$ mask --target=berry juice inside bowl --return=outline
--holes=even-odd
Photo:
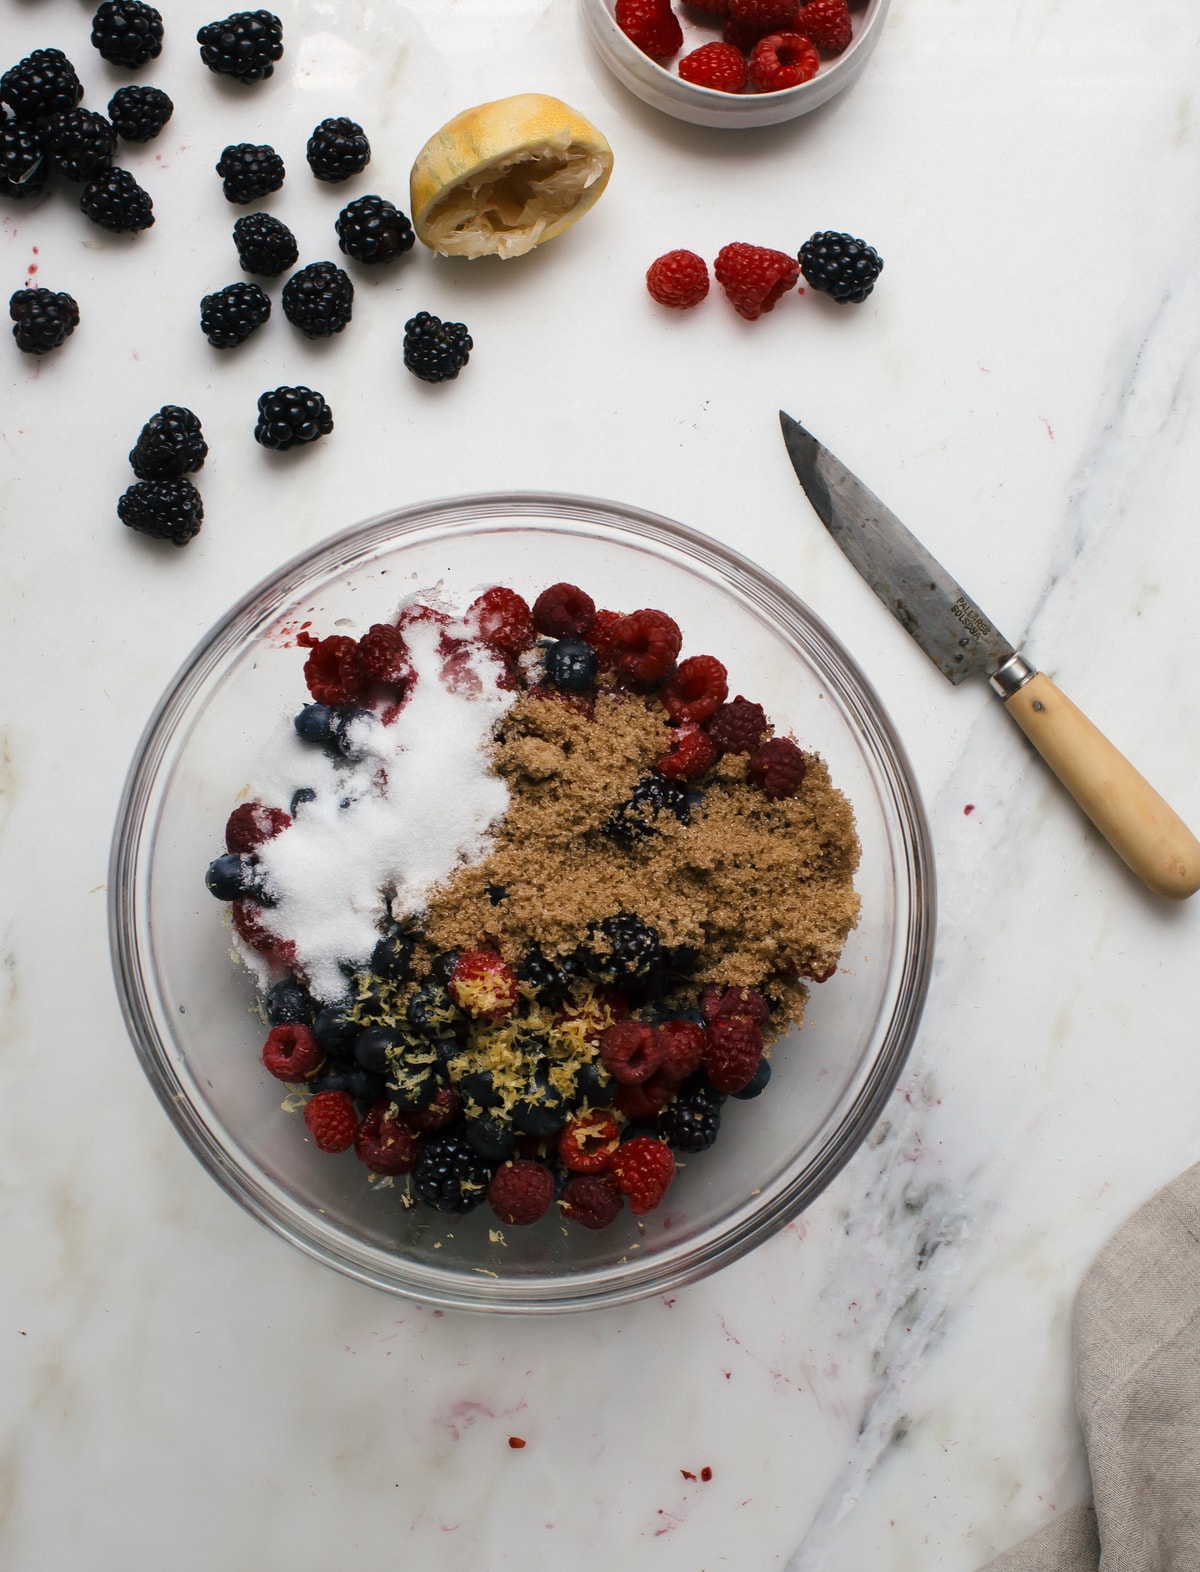
[[[252,1213],[315,1257],[365,1282],[444,1306],[525,1311],[569,1309],[633,1299],[695,1278],[735,1258],[790,1220],[832,1179],[863,1138],[897,1079],[917,1026],[928,981],[934,918],[932,859],[925,820],[901,746],[868,685],[835,640],[799,601],[744,560],[667,519],[588,499],[533,494],[450,499],[367,522],[289,564],[237,606],[200,646],[164,698],[134,761],[114,838],[110,896],[115,975],[131,1036],[165,1108],[205,1167]],[[352,1152],[330,1157],[310,1141],[287,1086],[262,1067],[263,1024],[254,979],[232,960],[228,914],[203,884],[230,810],[257,772],[268,736],[306,703],[301,630],[359,635],[418,591],[439,591],[462,608],[491,584],[509,585],[529,599],[556,580],[584,586],[600,607],[661,607],[680,623],[686,654],[712,653],[728,667],[730,693],[755,697],[777,728],[823,760],[853,809],[862,854],[855,880],[862,911],[832,978],[812,986],[802,1031],[790,1030],[771,1048],[771,1081],[762,1096],[724,1104],[719,1138],[706,1152],[676,1152],[677,1172],[664,1202],[641,1218],[625,1207],[610,1227],[590,1231],[550,1215],[531,1227],[504,1226],[487,1204],[463,1216],[401,1204],[401,1187],[372,1177]]]

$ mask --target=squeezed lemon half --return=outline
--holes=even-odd
[[[473,258],[485,255],[519,256],[568,229],[593,206],[607,185],[614,157],[607,141],[591,123],[559,99],[539,94],[520,94],[474,107],[458,114],[430,138],[416,158],[409,178],[413,227],[420,241],[442,255]]]

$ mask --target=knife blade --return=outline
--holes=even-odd
[[[793,468],[814,510],[851,563],[933,663],[955,685],[972,676],[985,676],[1011,717],[1105,839],[1152,891],[1169,899],[1183,900],[1200,888],[1200,844],[1184,822],[1092,722],[998,630],[977,604],[884,503],[793,417],[779,411],[784,440]]]

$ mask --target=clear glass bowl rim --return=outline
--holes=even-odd
[[[443,1308],[495,1312],[556,1312],[626,1304],[694,1281],[739,1258],[792,1221],[830,1184],[862,1143],[899,1079],[919,1026],[931,975],[936,917],[936,877],[930,829],[904,746],[869,680],[827,625],[785,585],[737,551],[680,522],[624,503],[567,493],[528,490],[448,496],[384,512],[330,536],[290,559],[245,594],[199,641],[172,679],[147,722],[128,771],[115,822],[108,869],[108,916],[113,977],[124,1021],[144,1071],[170,1120],[203,1167],[242,1208],[309,1256],[365,1284]],[[310,581],[349,569],[385,544],[419,533],[470,531],[482,517],[531,528],[531,514],[539,521],[596,525],[671,548],[713,570],[830,666],[844,701],[851,701],[889,791],[906,858],[894,871],[905,887],[906,929],[896,1007],[858,1096],[816,1154],[769,1206],[670,1260],[600,1269],[578,1278],[568,1275],[484,1284],[418,1269],[398,1257],[393,1271],[306,1228],[222,1148],[193,1109],[156,1029],[137,942],[139,882],[145,855],[142,837],[159,766],[193,699],[223,660],[268,624]]]

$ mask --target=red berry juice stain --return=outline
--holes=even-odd
[[[975,810],[975,806],[973,803],[964,804],[963,812],[964,816],[970,816]]]
[[[694,1481],[698,1478],[696,1474],[686,1469],[680,1469],[681,1476],[690,1481]]]
[[[293,621],[283,624],[277,629],[267,635],[267,642],[274,647],[283,648],[309,647],[314,642],[306,632],[311,626],[311,621],[306,621],[302,623]]]
[[[713,1476],[713,1471],[711,1467],[706,1465],[700,1470],[700,1478],[702,1482],[710,1482]]]

